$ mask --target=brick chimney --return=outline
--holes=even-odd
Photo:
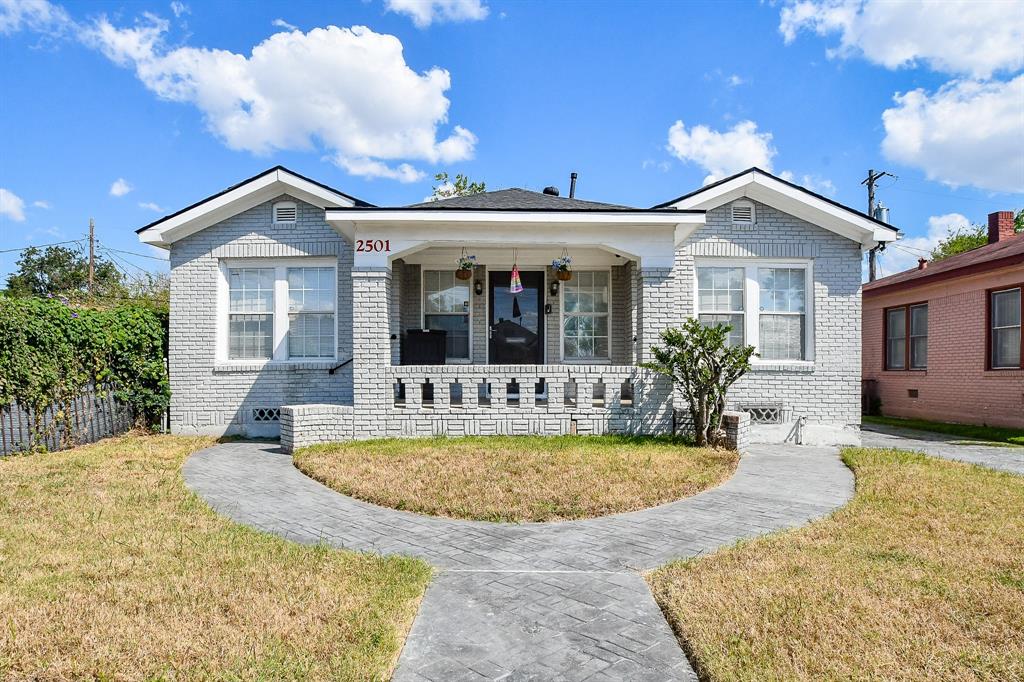
[[[1015,235],[1014,228],[1014,213],[1011,211],[1001,211],[988,214],[988,243],[990,244],[1007,240]]]

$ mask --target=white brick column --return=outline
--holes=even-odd
[[[639,272],[639,291],[638,322],[636,332],[638,341],[636,351],[638,363],[651,360],[650,347],[659,343],[661,332],[667,328],[681,325],[682,319],[677,320],[677,293],[671,268],[662,268],[640,267]]]
[[[388,383],[385,370],[392,363],[392,352],[390,338],[389,292],[391,281],[391,271],[388,267],[356,268],[352,273],[353,309],[353,399],[354,409],[353,434],[355,438],[366,438],[384,434],[391,398],[392,386]],[[407,388],[407,400],[409,390],[419,388],[411,386]]]

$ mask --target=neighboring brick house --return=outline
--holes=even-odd
[[[865,400],[881,400],[881,411],[884,415],[944,421],[1024,428],[1024,368],[1021,351],[1022,289],[1024,285],[1024,234],[1014,234],[1013,212],[1003,211],[988,215],[988,245],[932,263],[921,260],[918,268],[889,276],[863,286],[863,369]]]
[[[895,229],[758,169],[748,170],[652,209],[635,208],[512,189],[401,207],[378,208],[278,166],[138,230],[142,241],[171,251],[170,373],[172,392],[172,431],[280,435],[286,447],[328,440],[429,434],[671,432],[686,412],[666,379],[639,367],[664,329],[694,315],[708,323],[734,323],[733,340],[757,346],[761,358],[730,394],[730,408],[750,414],[754,441],[859,442],[860,264],[863,250],[896,238]],[[550,264],[563,254],[572,257],[572,279],[560,281]],[[457,260],[473,255],[476,265],[463,280],[455,274]],[[515,265],[524,290],[512,294],[510,278]]]

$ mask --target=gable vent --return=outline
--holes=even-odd
[[[732,222],[742,224],[752,224],[755,222],[754,207],[751,202],[742,201],[733,203],[731,208],[732,212]]]
[[[279,202],[273,205],[273,223],[292,223],[296,222],[297,214],[297,205],[293,202]]]

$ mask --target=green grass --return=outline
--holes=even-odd
[[[427,514],[478,520],[512,522],[578,519],[646,508],[691,495],[723,482],[736,469],[738,454],[730,450],[692,447],[677,439],[616,436],[492,436],[458,438],[390,439],[315,446],[300,450],[293,458],[297,467],[308,475],[345,494],[385,506]]]
[[[975,439],[1003,445],[1024,446],[1024,430],[1019,429],[985,426],[938,422],[923,420],[881,416],[862,416],[863,422],[912,429],[935,432],[964,438]]]
[[[188,454],[213,443],[212,439],[163,436],[126,436],[58,453],[0,458],[0,679],[219,680],[387,680],[432,572],[424,562],[408,558],[387,558],[318,546],[304,546],[244,527],[220,517],[184,487],[179,470]]]
[[[999,681],[1024,680],[1024,477],[902,451],[850,448],[842,456],[856,474],[856,496],[846,507],[803,528],[748,541],[706,557],[670,564],[647,576],[655,596],[703,680],[978,680]]]

